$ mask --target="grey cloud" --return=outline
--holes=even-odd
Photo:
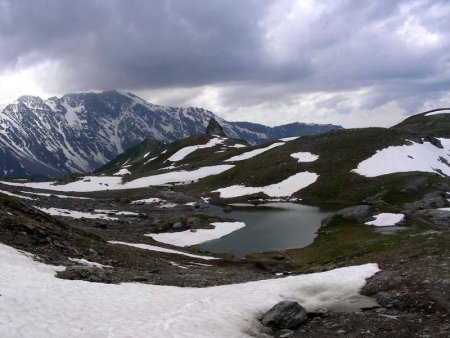
[[[222,104],[234,109],[256,106],[265,101],[295,103],[298,95],[319,92],[350,92],[369,87],[371,93],[361,105],[365,108],[374,108],[392,100],[409,109],[415,104],[447,95],[450,90],[450,39],[449,5],[447,1],[431,0],[407,1],[378,0],[316,1],[310,13],[304,14],[294,6],[294,1],[225,0],[217,1],[195,0],[155,0],[151,1],[87,0],[70,1],[54,0],[0,0],[0,45],[5,46],[0,53],[0,69],[18,69],[49,60],[59,63],[59,74],[42,80],[49,89],[62,92],[83,90],[120,88],[142,91],[154,89],[191,88],[206,86],[224,86],[220,100]],[[342,98],[337,93],[335,98],[322,102],[322,106],[341,105]],[[397,32],[404,28],[404,37]],[[433,35],[439,40],[433,44]]]

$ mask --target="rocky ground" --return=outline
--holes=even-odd
[[[255,261],[236,259],[232,256],[213,254],[221,260],[207,260],[146,250],[120,245],[111,245],[108,241],[119,241],[154,245],[197,255],[211,255],[198,248],[181,248],[159,243],[143,235],[148,233],[174,231],[173,225],[178,223],[177,230],[206,228],[211,227],[210,223],[219,219],[206,213],[208,205],[173,192],[169,190],[150,191],[146,189],[112,195],[110,192],[83,194],[87,199],[73,199],[50,196],[33,196],[38,199],[32,201],[7,198],[3,198],[0,204],[0,242],[37,255],[42,260],[49,264],[69,266],[65,271],[59,274],[59,278],[80,279],[99,282],[114,283],[136,281],[156,284],[198,287],[242,282],[274,277],[274,273],[265,266],[261,267]],[[89,219],[79,219],[58,216],[52,217],[35,209],[27,204],[42,208],[59,208],[93,213],[95,209],[112,210],[107,214],[119,220]],[[113,267],[104,269],[81,266],[69,258],[83,259]],[[164,202],[152,204],[132,204],[131,201],[149,197],[158,197]],[[115,211],[125,211],[138,214],[129,216],[115,215]],[[29,197],[19,189],[8,189],[14,193]],[[196,205],[184,205],[190,202]],[[281,262],[277,265],[287,265]],[[176,206],[164,207],[171,204]]]
[[[38,198],[32,201],[2,198],[0,205],[0,242],[34,254],[46,263],[67,266],[66,270],[58,274],[59,278],[80,279],[106,283],[133,282],[185,286],[207,286],[242,282],[261,279],[276,278],[275,273],[293,271],[311,272],[329,269],[341,266],[377,262],[382,270],[369,280],[362,293],[376,300],[380,306],[355,313],[321,313],[309,314],[309,320],[297,330],[269,331],[268,335],[279,337],[325,337],[334,336],[357,337],[448,337],[450,333],[450,229],[444,215],[423,208],[431,206],[422,203],[410,209],[409,221],[419,223],[414,231],[407,226],[399,232],[379,234],[383,248],[351,252],[348,256],[325,260],[315,258],[305,266],[304,260],[298,259],[296,255],[308,255],[308,251],[273,253],[262,256],[254,255],[240,260],[224,254],[220,260],[206,261],[179,255],[174,255],[109,244],[109,240],[156,245],[201,255],[209,254],[195,248],[177,248],[158,243],[143,235],[147,233],[173,231],[174,224],[179,223],[176,230],[207,227],[218,218],[208,214],[208,204],[165,188],[152,190],[148,189],[114,193],[108,191],[81,195],[90,199],[66,199],[54,196],[39,196],[25,195]],[[66,217],[51,217],[36,210],[30,204],[43,208],[55,207],[65,209],[93,212],[97,209],[134,212],[138,215],[121,216],[115,221],[96,219],[74,219]],[[96,268],[84,266],[68,258],[79,258],[109,266],[112,268]],[[150,197],[160,198],[163,202],[152,204],[134,204],[129,202]],[[1,187],[14,193],[24,195],[21,189]],[[325,228],[324,234],[319,233],[319,239],[325,238],[330,231]],[[352,245],[359,246],[358,241],[353,238]],[[438,219],[435,224],[429,214]],[[114,216],[116,212],[110,211],[109,215]],[[391,241],[384,238],[396,238]]]

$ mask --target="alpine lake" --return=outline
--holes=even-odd
[[[243,257],[248,254],[253,253],[276,251],[295,248],[302,248],[312,243],[323,219],[334,213],[338,209],[334,207],[319,207],[286,202],[273,202],[259,205],[245,204],[238,204],[230,205],[231,210],[225,211],[221,207],[210,205],[209,213],[221,217],[244,222],[246,226],[224,237],[203,243],[198,246],[211,252],[228,253],[238,257]]]

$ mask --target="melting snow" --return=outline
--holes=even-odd
[[[96,262],[92,262],[85,259],[69,258],[70,261],[77,263],[84,266],[90,267],[101,268],[101,269],[106,268],[112,268],[112,266],[106,265],[101,264]]]
[[[13,197],[24,199],[31,200],[37,200],[34,198],[29,197],[21,195],[20,195],[13,193],[12,193],[8,191],[0,190],[0,193]]]
[[[450,110],[445,110],[443,111],[438,111],[432,112],[425,114],[425,116],[429,116],[441,114],[450,114]]]
[[[130,203],[134,204],[150,204],[162,202],[163,200],[159,198],[147,198],[145,199],[135,200]]]
[[[150,162],[156,159],[158,157],[155,157],[151,158],[144,163],[144,165],[148,164]]]
[[[161,252],[165,253],[181,255],[199,259],[208,260],[212,260],[219,259],[219,258],[208,256],[206,256],[191,254],[184,252],[176,250],[151,245],[140,243],[133,243],[118,241],[109,241],[108,243],[114,244],[118,244],[128,246],[134,247],[146,250],[153,251]]]
[[[111,217],[104,213],[96,213],[82,212],[73,210],[63,209],[51,207],[52,208],[34,207],[37,209],[45,213],[55,216],[61,216],[74,218],[78,219],[82,218],[91,219],[98,219],[113,220],[117,220],[119,219],[115,217]]]
[[[124,168],[121,169],[117,172],[112,175],[117,176],[122,176],[127,174],[131,174],[131,173],[128,169]]]
[[[43,196],[47,197],[54,196],[60,198],[64,198],[81,199],[91,199],[86,197],[73,196],[63,195],[46,193],[42,193],[25,191],[20,191],[23,193],[34,195]]]
[[[450,175],[450,143],[450,139],[440,138],[439,139],[443,146],[443,149],[435,146],[429,142],[424,142],[423,144],[412,142],[412,145],[392,146],[377,151],[374,155],[360,163],[357,168],[351,171],[367,177],[372,177],[399,172],[407,172],[418,171],[435,173],[441,171],[446,175]]]
[[[278,139],[281,141],[287,142],[295,140],[299,138],[300,138],[300,136],[296,136],[294,137],[289,137]]]
[[[234,167],[233,165],[217,165],[215,166],[209,166],[190,171],[177,171],[139,178],[134,180],[122,183],[122,177],[110,176],[87,176],[78,181],[68,183],[63,185],[52,182],[30,182],[26,183],[8,182],[0,182],[7,185],[16,186],[22,186],[31,188],[42,189],[57,191],[63,191],[86,192],[94,191],[130,189],[141,188],[151,186],[158,186],[173,183],[189,183],[208,176],[219,174]]]
[[[255,157],[256,156],[276,147],[284,145],[286,143],[280,142],[276,143],[274,143],[266,147],[257,149],[247,152],[243,153],[243,154],[232,157],[224,161],[228,162],[232,162],[244,160]]]
[[[170,157],[168,159],[169,161],[174,162],[182,160],[188,155],[197,150],[200,149],[208,148],[213,147],[219,144],[221,144],[227,139],[221,138],[217,137],[211,139],[207,144],[201,145],[189,146],[181,149],[174,154]]]
[[[386,213],[381,213],[379,214],[374,216],[375,220],[364,223],[368,225],[381,226],[393,226],[398,223],[402,221],[404,218],[404,214]]]
[[[316,181],[319,176],[317,174],[309,172],[300,172],[278,183],[277,183],[263,187],[247,187],[243,185],[235,185],[213,191],[214,192],[219,192],[221,198],[230,198],[254,194],[261,192],[271,197],[287,197],[300,190],[310,185]]]
[[[150,234],[144,235],[152,238],[156,241],[177,246],[188,246],[195,245],[211,240],[223,237],[235,231],[245,227],[245,223],[241,222],[215,222],[211,224],[216,228],[212,229],[196,229],[195,233],[190,231],[191,230],[170,233]]]
[[[173,208],[177,206],[177,204],[173,203],[163,203],[159,205],[158,208]]]
[[[313,154],[309,152],[297,152],[299,153],[294,153],[290,155],[292,157],[298,160],[298,162],[311,162],[315,161],[320,157],[317,155]]]
[[[360,306],[374,306],[370,299],[359,294],[367,279],[379,271],[378,265],[372,264],[341,268],[325,272],[252,282],[204,288],[188,288],[134,283],[106,284],[55,278],[54,274],[63,268],[40,263],[12,248],[0,244],[0,288],[2,295],[0,305],[0,336],[5,337],[160,337],[218,337],[261,336],[261,325],[257,318],[278,302],[284,300],[297,300],[309,311],[328,310],[342,306],[352,307],[357,299],[361,300]]]

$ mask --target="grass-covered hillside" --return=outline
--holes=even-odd
[[[257,146],[248,146],[245,142],[216,135],[198,135],[174,142],[168,145],[142,144],[129,150],[113,161],[98,170],[99,173],[111,174],[122,169],[127,169],[128,174],[123,177],[126,182],[143,176],[156,175],[177,171],[189,171],[204,167],[228,164],[230,168],[220,173],[175,188],[194,196],[211,197],[214,201],[231,202],[260,198],[281,197],[286,198],[291,197],[300,198],[307,203],[328,203],[351,204],[369,200],[381,200],[386,203],[396,204],[415,200],[428,192],[439,189],[448,184],[448,177],[445,173],[448,166],[449,152],[439,139],[444,140],[450,135],[450,115],[445,111],[434,111],[413,116],[391,128],[370,128],[335,130],[324,134],[285,139]],[[285,196],[266,192],[281,189],[276,185],[303,171],[317,176],[315,181]],[[248,193],[239,196],[227,197],[214,191],[230,187],[245,188],[251,187]],[[376,153],[380,158],[359,171],[353,171]],[[429,163],[429,168],[425,170],[421,167],[421,163],[427,164],[432,154],[437,164]],[[314,156],[313,160],[303,160],[296,158],[300,154]],[[385,156],[378,154],[382,149]],[[385,152],[388,148],[393,151]],[[413,169],[419,164],[418,169]]]
[[[412,116],[406,119],[402,122],[391,128],[392,129],[404,131],[412,134],[421,135],[435,136],[450,137],[450,108],[442,108],[433,110]]]

